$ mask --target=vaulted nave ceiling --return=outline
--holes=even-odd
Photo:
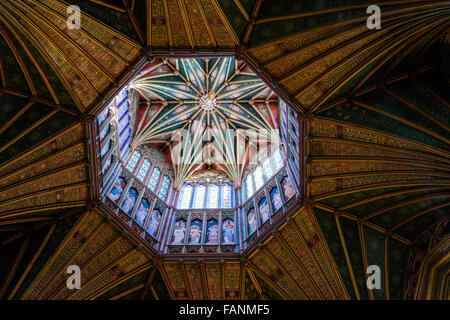
[[[366,25],[368,1],[156,0],[69,1],[81,7],[81,30],[67,30],[67,2],[52,0],[10,0],[0,2],[0,272],[0,298],[82,298],[145,299],[206,298],[401,299],[414,288],[416,276],[408,256],[417,249],[422,233],[437,223],[448,221],[450,186],[449,81],[450,1],[378,1],[382,13],[381,30],[368,30]],[[154,253],[142,250],[99,212],[90,158],[92,118],[147,64],[167,61],[174,66],[192,55],[219,60],[220,52],[246,63],[283,99],[297,109],[305,126],[303,205],[295,217],[268,238],[263,246],[246,253],[245,260],[177,263],[155,259]],[[90,267],[89,287],[76,294],[66,292],[61,284],[64,267],[74,261]],[[382,291],[369,291],[365,286],[365,268],[373,263],[384,267]],[[255,113],[254,121],[260,127],[277,127],[277,115],[267,124],[263,117]],[[162,148],[165,143],[148,134],[143,141]],[[107,260],[103,255],[107,249],[113,253]],[[143,139],[138,130],[132,139]]]

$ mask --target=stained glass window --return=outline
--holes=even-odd
[[[224,184],[222,187],[222,194],[223,192],[222,201],[222,207],[225,208],[231,208],[232,206],[232,192],[233,190],[232,185],[228,184]]]
[[[269,179],[273,176],[273,172],[271,164],[271,160],[270,158],[266,158],[263,163],[263,165],[264,173],[267,179]]]
[[[170,182],[170,181],[169,177],[165,176],[164,176],[160,191],[158,197],[162,199],[163,200],[165,200],[168,189]]]
[[[122,134],[123,130],[127,127],[128,127],[129,123],[129,116],[126,116],[126,118],[122,119],[123,120],[119,122],[118,130],[119,134]]]
[[[182,190],[181,198],[179,207],[182,209],[188,209],[190,206],[191,198],[193,190],[193,187],[190,185],[185,185]]]
[[[111,140],[108,140],[108,142],[104,144],[101,150],[101,157],[103,158],[105,155],[109,150],[111,146]]]
[[[253,180],[253,176],[250,172],[245,179],[246,193],[248,199],[251,195],[253,195],[254,191]]]
[[[114,157],[114,155],[111,155],[108,159],[103,166],[102,171],[103,174],[108,170],[111,165],[112,161]]]
[[[109,108],[105,108],[98,116],[97,119],[99,127],[103,122],[104,122],[107,117],[109,113]]]
[[[277,170],[281,169],[283,166],[283,160],[280,151],[280,149],[277,149],[273,152],[272,157]]]
[[[124,100],[128,95],[128,89],[124,88],[125,89],[121,90],[117,97],[117,103],[119,104],[124,101]]]
[[[152,173],[151,177],[148,183],[148,188],[152,191],[154,192],[155,191],[158,180],[159,177],[161,172],[160,171],[158,168],[154,168],[153,172]]]
[[[143,182],[146,176],[148,170],[150,166],[150,161],[148,159],[144,159],[143,163],[140,169],[138,175],[137,173],[137,178]]]
[[[126,167],[128,170],[132,172],[134,169],[137,163],[141,156],[141,153],[137,150],[135,150],[128,163]]]
[[[219,186],[215,184],[213,184],[208,186],[208,191],[207,208],[218,208],[219,206]]]
[[[123,144],[120,146],[120,151],[124,150],[125,147],[127,143],[130,138],[130,135],[127,135],[127,137]]]
[[[129,103],[127,102],[125,103],[121,104],[123,105],[118,106],[118,115],[117,115],[119,122],[128,110],[129,106]]]
[[[100,137],[100,141],[104,139],[106,135],[110,132],[110,125],[106,125],[102,131],[101,130]]]
[[[198,185],[196,188],[196,192],[194,202],[194,208],[202,208],[204,207],[204,203],[206,191],[206,186],[204,185]]]
[[[120,145],[124,145],[123,144],[126,139],[130,134],[130,128],[128,128],[121,133],[119,140]]]
[[[254,173],[255,185],[255,189],[257,189],[261,188],[264,184],[264,180],[261,166],[259,165],[258,165],[255,170]]]

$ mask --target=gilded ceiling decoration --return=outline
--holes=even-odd
[[[415,251],[434,230],[448,221],[450,126],[449,49],[450,1],[381,1],[382,21],[380,30],[366,29],[368,1],[158,0],[120,0],[70,1],[81,8],[81,29],[69,30],[66,23],[68,2],[58,0],[10,0],[0,2],[0,299],[377,299],[448,298],[448,258],[432,246]],[[269,130],[281,127],[275,99],[281,98],[299,112],[300,138],[299,151],[302,198],[240,255],[223,254],[223,260],[199,261],[196,255],[184,255],[185,261],[180,263],[177,253],[161,258],[150,245],[139,246],[141,240],[115,216],[110,216],[100,203],[96,178],[93,118],[130,82],[140,103],[131,137],[133,146],[148,145],[159,149],[168,157],[177,185],[216,170],[240,186],[248,159],[238,164],[239,155],[247,155],[250,144],[232,144],[223,133],[226,128]],[[171,131],[183,128],[190,130],[198,143],[206,136],[212,143],[182,155],[170,140]],[[64,284],[65,267],[74,262],[87,270],[84,289],[72,292]],[[366,268],[373,263],[382,267],[382,290],[368,290],[365,284]],[[417,280],[419,276],[431,280],[429,289]],[[412,259],[413,252],[421,252],[423,260]],[[225,155],[226,161],[218,162],[217,154]],[[185,156],[191,163],[177,162]],[[202,154],[205,159],[191,165]]]

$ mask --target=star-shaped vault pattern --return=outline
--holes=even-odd
[[[145,144],[169,147],[168,156],[173,165],[175,176],[174,186],[179,186],[194,172],[208,168],[212,168],[226,173],[233,182],[235,187],[239,187],[247,164],[252,161],[256,150],[266,150],[273,136],[278,136],[273,131],[278,128],[278,96],[245,63],[233,57],[214,58],[158,59],[148,63],[135,79],[131,82],[130,87],[141,103],[138,112],[138,120],[132,144],[133,148]]]

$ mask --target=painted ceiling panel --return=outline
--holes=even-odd
[[[246,300],[256,300],[259,296],[254,284],[250,278],[250,277],[246,272],[245,276],[244,285],[245,289],[244,298]]]
[[[232,25],[233,29],[238,37],[241,38],[243,37],[247,24],[247,20],[243,12],[239,7],[236,1],[228,0],[222,1],[212,0],[220,5],[221,9],[225,14],[231,25]],[[251,12],[246,11],[245,15],[249,16]]]
[[[140,41],[139,32],[143,31],[137,31],[135,27],[131,22],[133,18],[124,11],[130,7],[124,5],[124,1],[114,1],[111,3],[114,7],[109,7],[105,5],[90,1],[84,1],[76,0],[69,3],[80,6],[80,11],[85,12],[93,17],[98,20],[110,26],[114,26],[115,29],[120,32],[132,39],[139,42]],[[146,0],[137,0],[135,2],[142,7],[142,3]]]
[[[122,283],[118,284],[110,290],[98,297],[99,300],[110,300],[123,299],[128,294],[132,294],[136,292],[136,295],[133,300],[138,300],[143,292],[144,290],[143,288],[148,278],[152,273],[152,269],[150,268],[135,275],[129,279],[122,282]],[[152,296],[151,292],[149,296]]]
[[[409,252],[408,247],[404,244],[400,242],[393,239],[389,239],[389,245],[388,243],[389,253],[389,271],[390,295],[390,299],[397,300],[401,300],[404,286],[405,279],[404,275],[406,272],[405,268],[406,268]]]
[[[356,222],[345,219],[340,219],[339,222],[342,229],[342,233],[345,240],[345,244],[348,248],[349,260],[353,270],[354,276],[355,281],[358,287],[358,291],[361,299],[365,300],[369,299],[369,291],[366,284],[367,276],[366,272],[367,266],[367,262],[365,262],[362,252],[362,244],[359,233],[358,227]]]
[[[372,291],[375,299],[386,299],[386,272],[385,263],[386,259],[385,252],[385,243],[388,239],[385,239],[384,235],[370,228],[364,227],[364,239],[366,246],[367,257],[368,265],[375,265],[379,266],[381,271],[380,276],[385,285],[381,285],[379,289]]]
[[[343,239],[347,242],[348,259],[338,245],[338,234],[334,231],[335,239],[327,239],[334,256],[341,256],[339,262],[348,264],[347,268],[355,275],[350,277],[354,288],[359,287],[359,294],[366,290],[360,279],[361,261],[357,256],[363,256],[364,266],[373,264],[379,265],[382,271],[382,289],[368,292],[369,298],[380,299],[402,299],[409,251],[423,231],[418,227],[429,228],[440,221],[448,219],[448,159],[446,139],[449,129],[444,129],[446,124],[445,100],[427,90],[416,80],[401,80],[388,85],[389,92],[382,87],[357,97],[358,101],[370,102],[366,97],[372,97],[376,109],[357,102],[353,105],[332,106],[320,114],[329,119],[330,112],[344,122],[332,124],[324,120],[314,120],[312,128],[312,169],[315,162],[320,168],[310,170],[312,175],[320,173],[327,177],[335,176],[337,180],[317,180],[311,184],[311,191],[317,201],[315,211],[326,238],[331,236],[330,227],[335,225],[335,215],[339,216]],[[381,166],[385,169],[377,169],[364,159],[364,167],[357,168],[356,163],[350,165],[351,159],[364,158],[370,156],[370,161],[381,161],[399,159],[399,163],[421,165],[414,170],[415,176],[398,175],[397,180],[393,177],[407,168],[391,167],[386,163]],[[340,176],[338,172],[346,172],[345,164],[339,162],[345,157],[351,172],[358,172],[359,177],[364,183],[351,183],[346,176]],[[368,167],[368,175],[379,170],[390,171],[392,176],[386,179],[363,177]],[[374,131],[362,133],[362,127],[371,127],[372,122]],[[326,166],[326,159],[334,158],[332,167]],[[387,121],[398,127],[395,131],[388,128]],[[367,115],[362,122],[359,114],[370,114],[372,118]],[[341,275],[345,276],[345,269],[341,266]],[[350,123],[361,126],[350,128]],[[356,244],[359,237],[360,249]],[[380,120],[371,122],[375,117]]]
[[[330,214],[322,210],[318,209],[314,209],[315,216],[321,228],[329,247],[335,261],[337,267],[340,273],[344,283],[347,291],[351,299],[356,299],[354,288],[352,284],[351,275],[346,261],[344,252],[338,230],[335,218]]]

